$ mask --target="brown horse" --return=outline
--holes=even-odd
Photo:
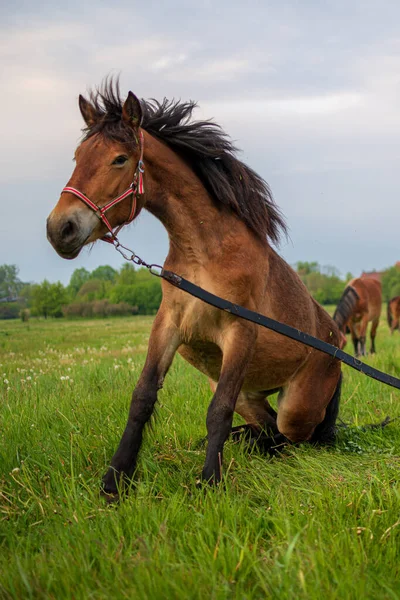
[[[351,280],[346,287],[338,304],[333,317],[343,335],[349,330],[353,341],[355,354],[357,356],[366,354],[365,346],[368,323],[372,321],[371,332],[371,353],[375,353],[375,339],[380,317],[382,305],[382,290],[380,282],[374,279],[361,277]]]
[[[391,334],[397,329],[399,331],[400,315],[400,296],[395,296],[388,302],[387,307],[387,319]]]
[[[167,229],[170,244],[165,266],[215,294],[284,322],[335,345],[339,344],[339,331],[332,319],[310,295],[298,276],[272,248],[269,242],[277,242],[285,224],[265,181],[236,158],[234,145],[216,124],[190,121],[194,103],[140,101],[130,92],[125,102],[121,101],[118,87],[107,81],[101,90],[91,94],[90,102],[80,96],[79,105],[86,126],[84,138],[75,153],[76,167],[47,222],[47,237],[61,257],[75,258],[84,246],[104,236],[108,229],[127,222],[132,216],[132,199],[120,201],[121,193],[137,176],[143,154],[145,192],[136,196],[135,218],[143,207],[157,217]],[[202,479],[211,483],[221,479],[223,446],[231,431],[234,410],[253,428],[275,434],[275,442],[328,441],[333,437],[340,396],[341,364],[331,357],[203,303],[163,281],[163,299],[152,328],[145,365],[133,393],[126,429],[103,482],[103,490],[112,497],[118,496],[118,482],[131,479],[134,472],[145,426],[151,416],[165,376],[177,351],[211,380],[214,392],[206,419],[208,442]],[[271,407],[267,397],[279,391],[277,414]],[[112,203],[106,226],[97,216]],[[110,199],[119,194],[117,203]]]

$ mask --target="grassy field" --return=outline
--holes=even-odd
[[[220,599],[227,598],[332,599],[400,599],[400,419],[382,430],[363,430],[361,425],[400,415],[400,393],[346,368],[340,417],[352,426],[341,431],[334,449],[292,448],[276,459],[249,453],[243,444],[226,443],[226,485],[215,490],[197,490],[194,484],[203,464],[204,452],[196,443],[205,435],[205,415],[210,396],[207,380],[177,357],[162,391],[154,426],[147,434],[140,460],[135,491],[121,505],[106,507],[99,497],[99,482],[116,446],[125,423],[131,391],[143,365],[152,318],[133,318],[111,320],[4,322],[0,323],[0,598],[149,599]],[[400,377],[400,335],[390,336],[383,322],[377,337],[378,356],[366,359],[375,366]]]

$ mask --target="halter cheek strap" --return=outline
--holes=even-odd
[[[137,209],[137,196],[144,194],[144,183],[143,181],[144,167],[143,157],[144,153],[144,137],[141,130],[139,136],[141,150],[139,159],[132,183],[128,189],[105,205],[100,207],[89,199],[88,197],[77,189],[69,186],[63,188],[62,193],[70,193],[76,196],[87,205],[90,209],[94,211],[99,220],[105,225],[109,233],[101,238],[102,240],[110,243],[114,242],[119,231],[126,225],[133,221],[136,215]],[[127,220],[114,230],[106,216],[106,212],[114,206],[122,201],[132,194],[130,213]]]

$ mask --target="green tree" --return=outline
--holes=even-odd
[[[109,282],[105,280],[91,278],[83,284],[78,292],[77,297],[80,301],[87,301],[100,300],[106,297],[109,285],[107,285]]]
[[[68,290],[73,298],[76,296],[82,285],[88,281],[90,277],[90,272],[84,268],[74,269],[73,275],[72,273],[68,287]]]
[[[129,305],[138,307],[139,314],[154,314],[158,309],[161,301],[162,295],[160,280],[151,275],[146,268],[135,270],[132,265],[127,264],[122,267],[117,279],[117,283],[111,287],[109,298],[114,303],[128,303]]]
[[[45,279],[41,284],[37,284],[32,287],[31,298],[31,302],[32,312],[34,315],[48,317],[62,317],[62,306],[68,302],[68,292],[60,282],[52,284]]]
[[[387,301],[395,296],[400,295],[400,270],[398,266],[393,266],[385,271],[382,277],[382,284],[383,298]]]
[[[298,261],[296,264],[296,269],[298,274],[301,276],[307,275],[311,273],[318,273],[320,272],[320,268],[319,263],[315,261],[311,262],[303,261]]]
[[[135,284],[136,280],[136,271],[133,265],[129,263],[124,263],[120,270],[115,283],[125,285],[130,285]]]
[[[103,265],[105,266],[100,266],[93,270],[90,275],[90,279],[96,279],[98,280],[114,282],[118,274],[118,271],[112,267],[108,265]]]
[[[132,306],[136,306],[137,291],[137,287],[134,285],[125,285],[120,283],[116,283],[111,289],[109,298],[111,302],[117,304],[121,302],[125,302]]]
[[[27,306],[29,307],[31,303],[31,299],[32,291],[34,284],[30,283],[26,283],[25,285],[24,283],[20,291],[20,297],[23,298]]]
[[[144,281],[136,286],[137,291],[135,304],[138,308],[139,314],[154,314],[158,310],[162,297],[162,292],[160,282],[157,278],[153,280]]]
[[[320,304],[336,304],[339,300],[344,289],[345,283],[339,276],[339,272],[335,267],[329,266],[324,267],[325,273],[322,273],[318,263],[314,262],[297,262],[297,271],[310,293]]]
[[[19,295],[19,293],[24,284],[21,281],[18,276],[19,269],[15,264],[11,265],[4,264],[0,266],[0,297],[11,297],[13,298]]]

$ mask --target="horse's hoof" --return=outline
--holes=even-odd
[[[117,491],[113,492],[105,490],[102,486],[100,492],[100,497],[104,499],[108,506],[109,505],[110,505],[118,503],[120,499],[120,495]]]
[[[102,480],[101,486],[100,495],[106,500],[107,504],[112,504],[118,502],[121,496],[123,491],[124,479],[119,472],[112,468],[110,468],[104,476]]]
[[[244,438],[247,442],[251,443],[260,436],[260,429],[255,426],[251,424],[244,424],[242,425],[233,427],[231,430],[231,438],[235,443],[240,441]]]
[[[105,500],[107,504],[113,504],[119,501],[120,496],[115,480],[109,481],[108,473],[103,479],[101,485],[100,492],[100,496]]]
[[[196,481],[196,488],[200,489],[204,489],[215,488],[219,486],[221,482],[221,476],[214,471],[210,474],[203,471],[200,477]]]
[[[208,489],[210,486],[210,482],[205,480],[204,480],[200,477],[201,478],[197,478],[196,481],[195,485],[197,489],[202,490]]]

